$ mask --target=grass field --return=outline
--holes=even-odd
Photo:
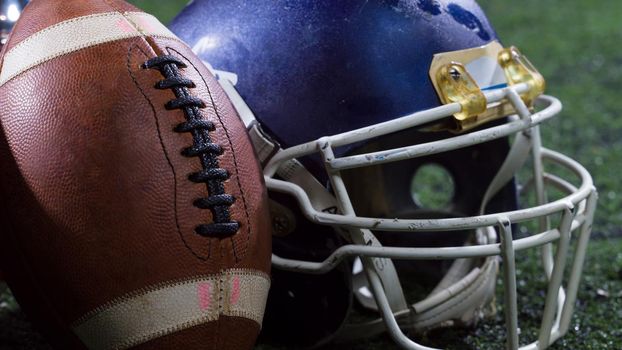
[[[560,98],[564,104],[564,112],[542,128],[545,145],[570,155],[584,164],[593,175],[601,196],[599,203],[583,279],[569,334],[555,344],[552,349],[622,349],[622,219],[622,195],[619,175],[622,171],[622,103],[620,90],[622,86],[622,1],[594,0],[525,0],[517,2],[498,0],[479,0],[482,6],[489,16],[505,46],[516,45],[524,52],[547,79],[547,92]],[[537,272],[538,259],[534,252],[519,255],[519,321],[523,335],[532,334],[536,329],[545,289],[543,280]],[[0,283],[0,349],[47,349],[45,342],[31,328],[4,285]],[[501,313],[494,319],[483,323],[475,330],[461,330],[429,334],[423,341],[426,345],[447,347],[453,349],[501,349],[504,341],[503,318]],[[136,4],[156,14],[164,21],[169,21],[186,1],[135,0]],[[359,344],[340,345],[334,349],[390,349],[395,347],[386,338],[379,338]],[[277,350],[267,346],[258,346],[263,350]]]

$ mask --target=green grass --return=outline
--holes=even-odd
[[[524,52],[547,79],[547,92],[560,98],[564,104],[564,113],[541,128],[545,145],[570,155],[586,166],[593,175],[601,196],[595,221],[593,237],[598,238],[590,243],[583,281],[579,290],[578,300],[569,333],[554,345],[552,349],[622,349],[622,210],[622,198],[619,176],[622,172],[622,105],[620,90],[622,83],[622,28],[620,21],[622,14],[622,2],[601,0],[524,0],[516,3],[499,0],[481,0],[480,3],[490,17],[505,45],[515,45]],[[537,328],[545,285],[540,273],[537,254],[532,252],[518,254],[520,326],[524,335],[532,334]],[[45,343],[31,328],[4,285],[0,283],[0,349],[47,349]],[[445,346],[454,349],[501,349],[504,342],[503,318],[500,312],[496,318],[480,324],[476,330],[454,330],[429,334],[424,341],[426,345]],[[163,1],[135,0],[136,4],[167,22],[176,14],[186,1],[172,0]],[[366,350],[395,348],[391,342],[382,337],[374,340],[333,348]],[[272,347],[259,346],[260,350],[278,350]],[[498,300],[503,298],[499,291]]]
[[[565,106],[562,114],[542,127],[544,145],[560,150],[580,161],[593,175],[597,187],[601,195],[595,221],[595,234],[600,235],[615,235],[621,233],[622,221],[622,197],[620,175],[622,168],[622,107],[620,89],[622,85],[622,51],[619,46],[622,41],[622,27],[620,21],[622,14],[622,2],[599,0],[595,1],[567,0],[527,0],[511,3],[495,0],[484,0],[479,2],[489,15],[505,45],[516,45],[526,54],[547,80],[547,92],[559,98]]]
[[[155,15],[164,23],[169,23],[180,10],[182,8],[190,1],[188,0],[131,0],[127,1],[142,9],[147,12],[151,13]]]

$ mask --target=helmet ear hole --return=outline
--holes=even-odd
[[[410,188],[413,201],[417,207],[428,209],[446,209],[450,207],[453,201],[455,194],[455,182],[451,173],[443,166],[437,163],[427,163],[417,168],[412,178]]]

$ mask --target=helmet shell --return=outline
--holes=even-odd
[[[220,1],[194,0],[170,24],[173,31],[195,49],[199,56],[217,69],[236,73],[239,77],[237,88],[266,131],[285,148],[326,136],[390,120],[403,115],[435,107],[440,103],[429,77],[429,69],[433,54],[480,46],[498,38],[480,7],[472,0],[339,0],[295,0],[255,1],[233,0]]]

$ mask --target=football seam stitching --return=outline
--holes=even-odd
[[[250,221],[250,215],[248,211],[248,207],[244,190],[240,180],[237,161],[236,152],[234,148],[227,128],[223,122],[220,114],[218,111],[218,107],[215,102],[209,87],[204,77],[199,71],[192,61],[188,60],[185,56],[173,48],[167,46],[167,49],[176,53],[185,59],[193,68],[197,72],[201,78],[205,87],[206,88],[216,115],[224,131],[231,150],[236,176],[236,181],[242,198],[247,224],[247,235],[245,245],[246,250],[249,244],[251,235],[252,235]],[[237,256],[236,245],[232,236],[231,240],[236,261],[238,262],[243,258]]]
[[[191,150],[196,147],[212,145],[222,151],[214,150],[207,150],[194,153],[184,154],[188,157],[199,157],[203,171],[216,170],[222,170],[219,157],[225,152],[210,133],[214,130],[206,129],[197,129],[192,132],[193,138],[193,146],[185,150]],[[222,234],[233,235],[239,228],[239,224],[232,220],[230,209],[233,203],[230,203],[219,203],[209,207],[203,208],[196,204],[194,205],[203,209],[209,209],[212,213],[212,217],[213,223],[206,225],[201,225],[197,226],[197,232],[202,227],[206,227],[209,231],[209,227],[215,225],[236,223],[237,227],[234,232]],[[196,181],[192,182],[202,183],[206,183],[208,195],[205,199],[206,200],[219,196],[229,196],[235,199],[235,197],[227,193],[225,187],[226,179],[215,178]],[[207,106],[199,106],[193,105],[174,107],[170,109],[181,109],[184,113],[185,119],[185,123],[190,123],[195,120],[209,120],[200,110]],[[182,75],[177,63],[165,62],[147,68],[157,68],[165,79],[181,78]],[[166,89],[171,89],[175,95],[175,100],[184,99],[195,98],[205,104],[203,100],[196,98],[186,86],[172,87]],[[211,235],[208,230],[205,234],[209,237]]]
[[[152,108],[155,122],[156,123],[158,138],[163,149],[164,155],[170,167],[174,177],[174,200],[175,222],[179,235],[182,241],[191,254],[195,256],[198,259],[205,261],[209,260],[211,256],[211,245],[212,243],[209,239],[207,243],[208,249],[207,257],[199,256],[190,246],[183,234],[179,224],[177,202],[177,189],[178,185],[177,178],[177,173],[168,152],[162,136],[159,120],[157,116],[156,108],[144,91],[140,85],[131,69],[131,53],[133,49],[137,49],[148,59],[149,55],[136,45],[131,47],[128,53],[128,71],[132,79],[143,96]]]

